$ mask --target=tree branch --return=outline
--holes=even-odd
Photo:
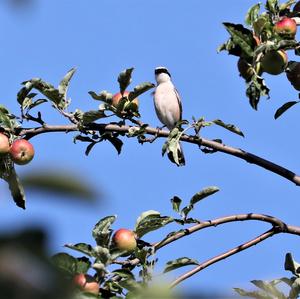
[[[246,151],[219,143],[215,141],[190,135],[182,135],[181,141],[190,143],[206,147],[215,151],[226,153],[226,154],[237,157],[249,163],[254,164],[285,178],[300,187],[300,177],[293,172],[279,165]],[[63,125],[51,126],[46,125],[36,128],[21,128],[19,135],[27,139],[29,139],[37,135],[52,132],[63,132],[80,131],[76,125]],[[115,124],[111,123],[105,124],[100,124],[92,123],[85,128],[86,131],[92,130],[97,131],[101,131],[124,133],[128,133],[132,126]],[[169,131],[163,130],[157,130],[156,128],[146,127],[144,133],[154,136],[166,138],[169,134]]]
[[[170,288],[173,288],[180,283],[195,274],[201,271],[207,267],[213,264],[229,257],[240,252],[249,248],[263,241],[272,236],[278,232],[276,228],[273,228],[255,238],[232,249],[214,257],[200,264],[191,270],[187,272],[180,276],[176,279],[170,284]]]

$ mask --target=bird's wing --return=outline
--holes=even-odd
[[[180,120],[182,120],[182,106],[181,99],[179,93],[175,87],[174,86],[174,91],[177,99],[180,111]]]

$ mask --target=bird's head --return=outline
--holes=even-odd
[[[159,66],[161,67],[156,67],[155,70],[155,77],[156,81],[158,84],[169,81],[171,80],[171,76],[167,68],[165,67]]]

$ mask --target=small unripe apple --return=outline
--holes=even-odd
[[[79,287],[80,290],[98,295],[99,293],[99,285],[92,276],[91,276],[87,274],[82,274],[76,274],[73,279],[74,284],[78,287]]]
[[[300,91],[300,63],[294,61],[289,63],[287,68],[286,70],[286,74],[288,79],[293,86],[296,90]]]
[[[1,133],[0,134],[0,155],[4,155],[9,153],[10,149],[9,139],[8,138],[5,134]]]
[[[276,23],[275,23],[274,27],[274,31],[279,35],[285,38],[294,38],[296,34],[297,30],[297,25],[294,19],[286,17],[283,17],[283,18]]]
[[[286,67],[288,62],[288,58],[286,53],[284,50],[280,50],[276,51],[277,50],[273,50],[268,52],[262,57],[261,62],[262,70],[268,73],[273,75],[277,75],[281,73],[285,70]]]
[[[126,229],[123,228],[118,230],[114,233],[112,240],[114,245],[118,250],[129,252],[131,252],[135,250],[137,246],[137,243],[135,235],[133,231]]]
[[[10,153],[11,157],[15,164],[22,165],[28,164],[33,158],[34,156],[34,149],[31,143],[24,139],[18,139],[13,142],[10,148]]]
[[[112,101],[112,105],[116,108],[117,108],[119,103],[122,98],[122,94],[120,92],[113,95]],[[131,106],[131,110],[137,112],[138,112],[139,102],[138,98],[136,98],[132,100],[130,104]],[[128,91],[124,91],[123,96],[127,98],[130,92]]]

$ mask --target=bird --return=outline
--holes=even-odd
[[[154,69],[155,77],[157,84],[154,93],[154,103],[155,109],[157,116],[161,123],[165,126],[171,131],[175,128],[178,121],[182,120],[182,107],[181,100],[180,96],[171,79],[171,75],[167,68],[161,66]],[[168,156],[172,162],[174,162],[179,166],[185,165],[185,160],[182,148],[180,143],[177,143],[177,150],[178,160],[174,161],[173,155],[168,150]]]

